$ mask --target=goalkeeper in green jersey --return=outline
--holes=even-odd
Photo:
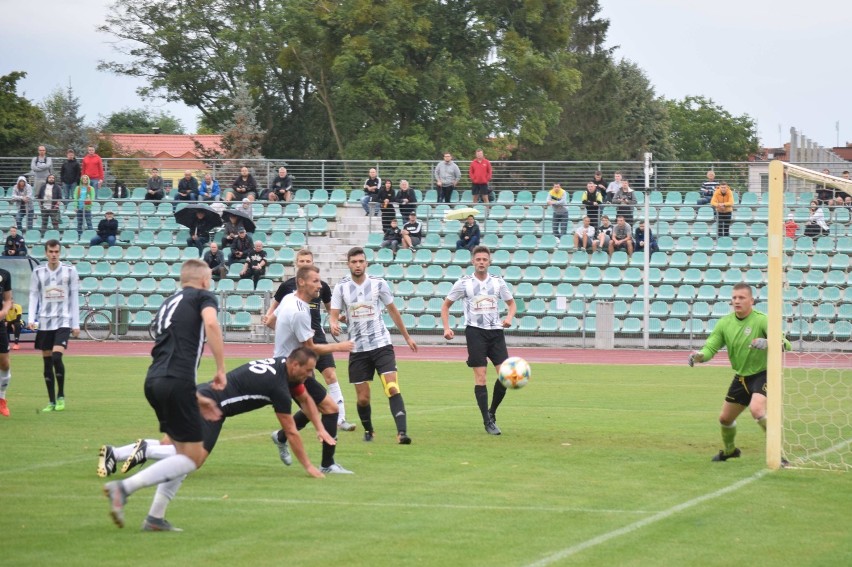
[[[702,349],[690,355],[688,362],[691,368],[695,363],[708,362],[723,347],[727,347],[728,356],[735,375],[729,388],[719,417],[724,448],[713,457],[712,461],[723,461],[741,456],[741,450],[735,446],[736,418],[748,407],[752,416],[761,428],[766,432],[767,358],[767,332],[768,322],[766,314],[753,310],[754,300],[751,285],[740,283],[734,286],[732,296],[733,312],[720,319],[711,333]],[[784,337],[783,350],[792,350],[789,341]]]

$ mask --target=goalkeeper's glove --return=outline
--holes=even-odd
[[[695,354],[693,354],[689,356],[688,360],[688,364],[690,367],[694,367],[695,361]]]
[[[768,345],[767,339],[763,338],[758,338],[753,340],[751,344],[751,348],[762,350],[766,350]]]

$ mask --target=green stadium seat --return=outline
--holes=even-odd
[[[243,297],[238,294],[231,294],[227,296],[225,304],[225,309],[232,312],[237,311],[243,309],[244,301]]]
[[[328,200],[329,203],[335,205],[341,205],[345,203],[347,199],[346,191],[342,189],[335,189],[330,192]]]
[[[592,316],[586,316],[582,321],[581,326],[582,324],[582,330],[586,333],[596,333],[596,317]]]
[[[523,271],[519,266],[515,265],[511,265],[507,267],[505,272],[503,276],[505,280],[509,282],[514,284],[521,281],[524,277]]]
[[[600,267],[604,267],[608,265],[609,261],[609,256],[606,252],[598,250],[594,252],[589,258],[589,265],[594,266]]]
[[[766,279],[763,272],[759,269],[755,268],[751,268],[746,271],[743,277],[744,282],[753,286],[762,285]]]
[[[588,265],[589,261],[589,254],[584,250],[576,250],[572,255],[569,263],[573,266],[584,266]]]
[[[678,284],[682,281],[683,277],[681,270],[677,268],[667,268],[663,273],[662,277],[662,281],[673,285]]]
[[[723,275],[722,271],[716,268],[710,268],[703,273],[702,282],[707,284],[714,285],[720,285],[723,281]]]
[[[110,274],[118,278],[126,277],[131,274],[131,267],[129,263],[124,261],[119,261],[112,265]]]
[[[469,250],[465,249],[461,249],[454,252],[452,262],[453,264],[466,266],[471,263],[471,255]]]
[[[595,290],[593,285],[589,283],[581,283],[575,287],[575,296],[580,297],[586,299],[596,299]]]
[[[643,277],[643,272],[640,268],[636,267],[629,267],[624,270],[622,277],[622,281],[626,283],[632,284],[636,284],[640,283],[644,281]]]
[[[664,320],[662,331],[663,334],[672,335],[682,334],[684,332],[684,328],[683,321],[680,319],[669,317]]]
[[[250,279],[240,279],[236,281],[236,292],[251,292],[255,291],[255,286],[254,282]]]
[[[710,318],[711,314],[711,309],[710,304],[706,301],[697,301],[692,304],[691,313],[694,318],[702,319],[706,319]]]
[[[835,270],[831,270],[826,274],[826,278],[824,284],[827,286],[844,286],[848,285],[849,281],[849,274],[847,271]]]
[[[573,297],[574,293],[574,287],[572,283],[562,282],[557,284],[555,291],[556,296],[569,298]]]
[[[734,285],[740,283],[744,281],[744,275],[741,269],[735,268],[730,268],[723,273],[723,282],[727,284]]]
[[[636,288],[632,285],[627,283],[623,283],[618,285],[615,291],[614,299],[619,300],[633,300],[636,296]]]
[[[600,300],[605,301],[609,301],[614,298],[615,290],[613,284],[606,283],[598,285],[595,297]]]
[[[217,282],[215,287],[216,291],[221,291],[230,292],[235,291],[236,287],[235,280],[226,278],[222,278]]]
[[[547,315],[543,317],[540,322],[538,331],[541,333],[546,333],[550,334],[557,333],[559,329],[559,324],[558,319],[554,316]]]
[[[564,274],[564,281],[572,283],[579,283],[583,279],[581,269],[575,266],[570,266],[565,269]]]
[[[602,274],[601,281],[605,283],[616,284],[622,281],[622,275],[621,270],[617,267],[612,266],[605,268]]]
[[[380,264],[369,264],[367,268],[366,273],[369,277],[377,277],[384,278],[384,271],[385,273],[384,267]]]
[[[813,285],[820,286],[824,284],[826,280],[826,273],[820,270],[812,269],[806,272],[805,279],[805,285]]]
[[[535,296],[535,290],[533,284],[529,282],[521,282],[514,286],[513,296],[517,299],[527,299],[531,298]]]
[[[560,332],[566,334],[576,334],[580,332],[580,321],[576,316],[572,316],[562,318],[559,329]]]
[[[533,332],[537,331],[538,327],[538,319],[535,317],[530,315],[526,315],[521,317],[518,325],[518,330],[522,332]]]
[[[498,192],[498,193],[496,202],[502,204],[513,204],[515,200],[514,197],[514,193],[510,190],[502,190]]]
[[[848,321],[840,321],[834,324],[834,336],[835,340],[840,341],[849,341],[852,336],[852,324]]]
[[[175,280],[171,278],[164,278],[159,281],[157,288],[157,292],[167,296],[174,294],[177,290],[177,284]],[[246,281],[251,281],[249,280],[243,280]]]
[[[149,262],[155,262],[161,259],[161,250],[159,246],[155,245],[151,245],[144,248],[142,255],[142,260]]]
[[[750,257],[746,254],[741,252],[734,252],[730,257],[730,267],[735,268],[744,268],[748,267],[751,263]]]

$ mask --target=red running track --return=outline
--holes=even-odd
[[[624,349],[605,350],[566,348],[526,348],[514,346],[509,349],[513,356],[520,356],[534,363],[599,364],[604,363],[612,365],[686,365],[689,350],[658,350]],[[150,356],[151,342],[114,342],[72,341],[69,348],[69,354],[112,356]],[[398,360],[445,361],[457,362],[466,360],[466,350],[464,346],[421,346],[416,354],[405,346],[396,345],[395,351]],[[785,354],[785,365],[789,367],[819,367],[852,368],[852,354],[838,353],[794,353]],[[258,343],[226,343],[225,356],[239,358],[263,358],[271,356],[273,345]],[[23,343],[20,351],[11,351],[15,357],[24,354],[38,354],[32,347],[32,343]],[[709,365],[728,366],[727,357],[721,352]]]

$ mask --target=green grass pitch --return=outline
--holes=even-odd
[[[395,445],[393,423],[381,389],[373,387],[376,441],[365,445],[360,426],[355,433],[340,432],[337,460],[356,475],[310,479],[299,465],[283,467],[268,436],[277,423],[270,408],[230,419],[210,460],[185,482],[166,517],[184,533],[140,533],[154,489],[139,491],[129,499],[123,531],[113,526],[95,469],[99,445],[128,443],[139,437],[157,437],[155,418],[141,391],[147,358],[83,357],[67,356],[66,412],[39,414],[46,401],[39,358],[13,355],[13,377],[8,396],[13,417],[0,420],[0,563],[4,565],[256,565],[343,566],[726,565],[737,563],[812,565],[852,565],[852,478],[846,473],[793,470],[765,473],[763,434],[746,415],[740,421],[738,442],[744,458],[725,463],[709,462],[720,445],[717,415],[731,370],[717,367],[595,366],[534,364],[530,385],[508,393],[497,415],[503,436],[486,436],[474,401],[472,375],[463,362],[400,362],[400,377],[409,415],[410,446]],[[345,385],[350,421],[357,421],[352,387]],[[320,449],[308,427],[309,455],[318,464]],[[210,375],[210,361],[204,360],[201,376]],[[228,360],[231,369],[244,360]]]

